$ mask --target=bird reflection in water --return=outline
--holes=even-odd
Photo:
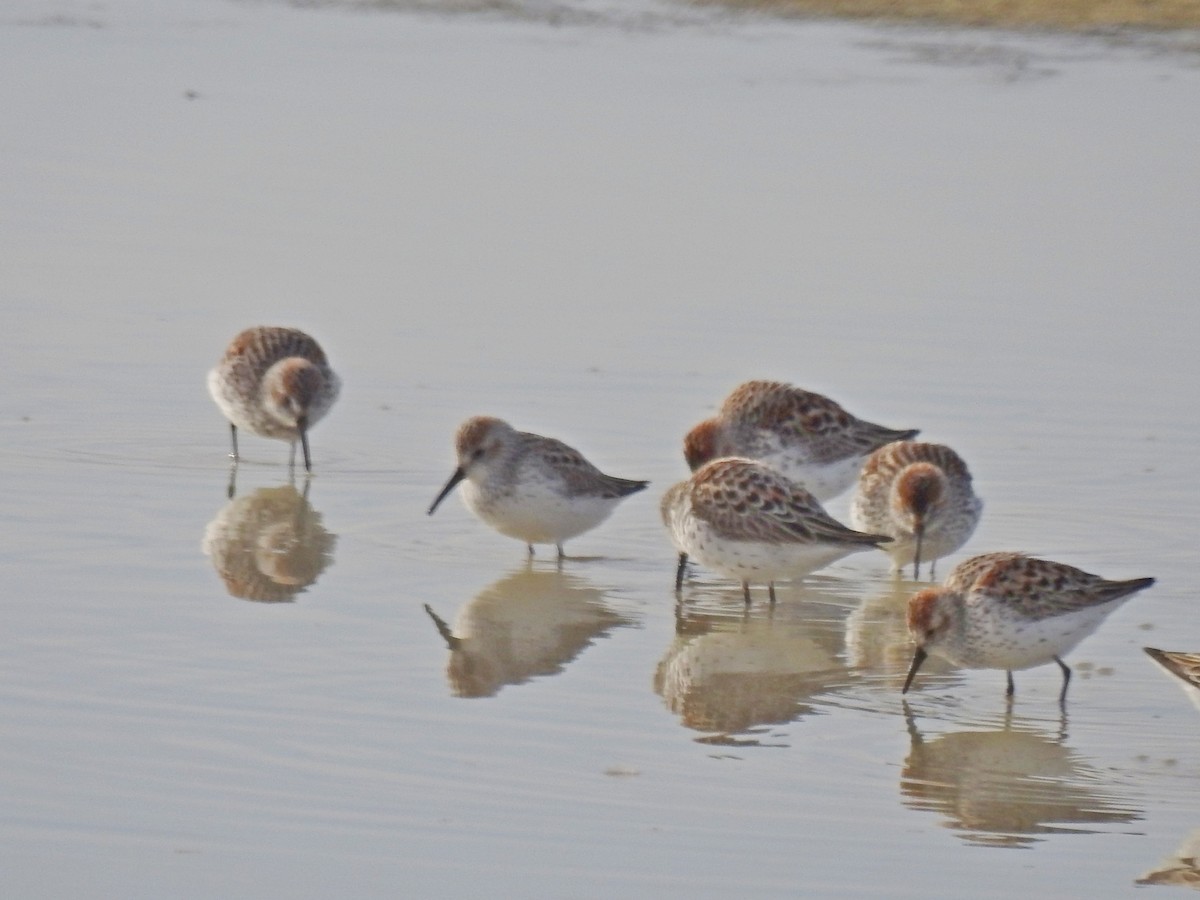
[[[1134,822],[1143,815],[1116,794],[1101,772],[1083,762],[1065,743],[1065,717],[1056,736],[1049,737],[1024,727],[1014,728],[1011,713],[1006,713],[1002,728],[986,731],[950,732],[927,741],[905,705],[912,748],[902,771],[900,787],[904,805],[916,810],[934,811],[947,817],[943,823],[972,845],[1021,848],[1040,842],[1040,835],[1097,833],[1100,826]]]
[[[270,488],[263,488],[229,501],[208,525],[202,543],[203,552],[209,557],[232,597],[263,602],[289,601],[312,584],[332,562],[336,537],[324,528],[321,515],[307,502],[308,482],[302,494],[291,484]]]
[[[496,695],[504,686],[521,684],[535,677],[557,674],[595,640],[605,637],[614,628],[636,624],[634,619],[611,608],[604,599],[604,592],[589,585],[583,577],[559,569],[541,570],[528,565],[481,590],[458,614],[452,628],[428,604],[424,607],[451,651],[446,672],[455,697],[486,697]]]
[[[676,609],[676,637],[654,673],[653,688],[687,728],[704,733],[696,742],[725,746],[787,746],[770,729],[815,713],[814,698],[847,685],[847,669],[841,657],[844,607],[830,601],[826,596],[795,588],[787,603],[754,614],[733,608],[704,610],[685,603]]]
[[[894,709],[893,687],[897,692],[903,684],[912,659],[914,645],[907,626],[907,602],[913,593],[928,585],[894,578],[878,594],[863,599],[850,613],[846,621],[845,636],[846,656],[849,666],[870,679],[881,682],[886,689],[886,710]],[[954,665],[939,657],[931,656],[922,669],[924,680],[921,686],[944,686],[949,680],[962,679]]]
[[[1135,883],[1139,885],[1160,885],[1184,887],[1200,890],[1200,827],[1188,833],[1174,854],[1164,859],[1161,863],[1138,878]]]

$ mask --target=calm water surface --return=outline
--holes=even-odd
[[[1200,297],[1200,69],[1195,56],[1140,43],[778,21],[643,4],[496,7],[440,17],[419,4],[300,7],[199,0],[29,3],[0,13],[3,280],[3,650],[0,660],[0,870],[11,897],[643,896],[1124,896],[1141,880],[1192,879],[1200,818],[1200,716],[1140,648],[1200,650],[1195,588]],[[1063,715],[1055,666],[1017,674],[1017,702],[1006,711],[1002,675],[929,664],[905,705],[898,694],[910,653],[902,611],[913,584],[890,577],[886,557],[857,554],[743,614],[739,588],[699,571],[676,602],[673,555],[657,518],[657,496],[684,473],[679,441],[738,381],[776,377],[829,393],[859,415],[953,444],[970,463],[987,509],[968,550],[1025,549],[1111,576],[1159,578],[1069,658],[1078,673]],[[451,436],[460,419],[483,411],[567,440],[612,474],[653,480],[602,528],[570,542],[563,568],[484,528],[457,501],[424,515],[452,467]],[[255,322],[299,325],[319,337],[346,383],[340,403],[312,434],[317,476],[290,486],[284,445],[249,437],[230,501],[226,425],[204,391],[204,375],[234,332]]]

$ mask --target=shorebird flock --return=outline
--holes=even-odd
[[[947,445],[916,441],[917,429],[894,429],[859,419],[830,398],[783,382],[755,380],[740,385],[724,400],[715,416],[697,424],[683,438],[683,454],[692,476],[670,487],[660,499],[661,519],[678,554],[674,586],[680,591],[691,561],[741,584],[746,605],[751,603],[751,584],[765,584],[772,605],[777,581],[801,578],[852,553],[883,550],[897,573],[911,564],[914,576],[962,548],[974,533],[983,509],[965,461]],[[1110,612],[1155,581],[1151,578],[1111,581],[1062,563],[1010,551],[977,555],[955,566],[942,585],[919,590],[908,600],[907,623],[916,648],[903,690],[906,694],[929,653],[960,667],[1005,670],[1008,699],[1015,693],[1012,672],[1055,662],[1064,674],[1059,699],[1064,703],[1072,671],[1061,658],[1097,629]],[[469,511],[496,531],[525,543],[531,556],[537,544],[554,545],[561,561],[565,542],[603,523],[623,499],[646,488],[649,482],[606,475],[575,449],[554,438],[520,431],[498,417],[472,416],[459,426],[454,441],[456,468],[427,510],[430,515],[456,487]],[[300,444],[306,472],[313,471],[308,433],[336,401],[341,384],[316,340],[297,329],[255,326],[235,336],[208,377],[209,392],[230,424],[234,465],[238,458],[238,428],[291,444],[290,467]],[[853,488],[850,527],[837,521],[820,504]],[[1166,668],[1181,655],[1147,650]]]

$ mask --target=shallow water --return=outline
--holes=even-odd
[[[1200,650],[1192,577],[1200,489],[1194,476],[1200,219],[1200,72],[1194,55],[1098,40],[790,22],[636,4],[512,7],[445,17],[410,6],[234,4],[212,1],[86,3],[11,3],[0,18],[0,94],[13,124],[3,135],[4,351],[9,377],[0,405],[5,643],[0,660],[0,869],[13,896],[716,896],[721,895],[1116,896],[1189,854],[1200,819],[1197,712],[1140,647]],[[986,514],[965,552],[1022,548],[1114,577],[1159,578],[1069,657],[1077,674],[1063,715],[1056,666],[1018,674],[1015,706],[1005,711],[1002,674],[928,665],[905,706],[898,693],[910,652],[901,616],[911,583],[892,581],[884,555],[857,554],[743,614],[739,588],[698,572],[676,603],[673,554],[657,520],[657,495],[683,473],[680,436],[743,378],[778,377],[829,393],[858,415],[953,444],[971,465]],[[454,501],[424,515],[452,467],[451,434],[462,417],[483,411],[567,440],[612,474],[653,480],[602,527],[571,542],[563,568],[486,529]],[[336,408],[312,433],[316,477],[289,489],[285,446],[246,436],[234,500],[228,500],[227,428],[204,390],[204,375],[235,331],[257,322],[298,325],[320,338],[346,385]],[[426,606],[461,643],[451,651]]]

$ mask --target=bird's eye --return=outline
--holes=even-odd
[[[472,459],[480,459],[484,455],[485,451],[483,447],[479,447],[474,450],[472,454]]]

